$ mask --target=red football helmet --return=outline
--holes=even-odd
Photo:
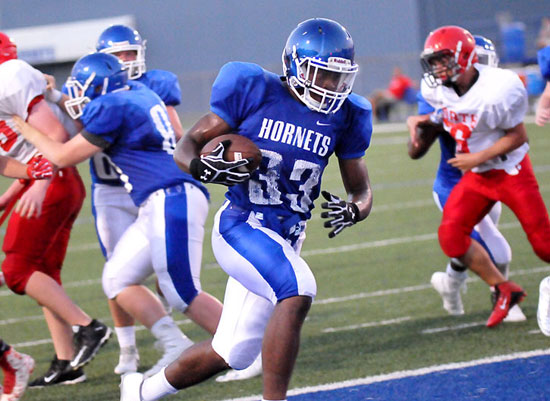
[[[453,82],[473,64],[478,62],[475,46],[475,40],[471,33],[465,29],[457,26],[443,26],[431,32],[426,39],[421,57],[421,61],[424,71],[424,78],[429,86],[445,85],[449,85]]]
[[[4,33],[0,32],[0,65],[6,61],[17,58],[17,51],[16,44]]]

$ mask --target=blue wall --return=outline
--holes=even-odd
[[[458,24],[496,40],[499,33],[495,15],[499,10],[509,10],[515,16],[528,23],[533,32],[538,31],[539,17],[550,14],[549,0],[456,0],[452,1],[432,0],[275,0],[182,0],[132,1],[94,0],[86,2],[63,0],[48,1],[38,0],[0,1],[0,29],[6,29],[132,14],[136,18],[138,30],[148,42],[147,55],[148,68],[160,68],[170,70],[178,74],[184,95],[183,103],[179,108],[180,113],[199,113],[207,110],[210,86],[220,66],[231,60],[255,62],[274,72],[281,72],[281,52],[289,32],[302,20],[317,16],[335,19],[348,28],[356,43],[356,56],[361,69],[355,87],[355,92],[366,95],[375,89],[387,86],[393,65],[397,65],[416,79],[420,78],[419,54],[425,37],[430,30],[442,24]],[[70,70],[70,65],[62,66],[45,66],[46,72],[54,73],[59,80],[64,79]]]
[[[302,20],[317,16],[332,18],[346,26],[355,40],[357,59],[361,67],[361,73],[356,82],[356,91],[365,95],[377,87],[384,87],[388,80],[392,65],[408,52],[414,58],[419,48],[415,0],[395,0],[391,1],[365,0],[336,1],[332,0],[299,1],[291,0],[264,1],[258,0],[173,0],[138,2],[127,2],[107,0],[95,0],[88,2],[61,0],[52,1],[32,0],[2,1],[0,28],[5,29],[74,21],[85,19],[131,14],[135,16],[140,34],[148,40],[147,57],[148,68],[160,68],[173,71],[178,74],[185,97],[180,112],[197,111],[207,111],[209,88],[219,68],[227,61],[236,60],[255,62],[275,72],[281,72],[281,53],[288,34]],[[68,74],[70,66],[50,68],[45,68],[59,77]],[[416,60],[412,67],[402,66],[416,75],[419,71]]]

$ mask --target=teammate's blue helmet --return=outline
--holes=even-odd
[[[473,35],[475,42],[476,52],[478,56],[478,63],[488,65],[494,67],[498,67],[499,60],[496,52],[495,47],[492,41],[480,35]]]
[[[302,102],[311,110],[327,114],[337,112],[351,91],[359,67],[354,61],[354,46],[352,37],[343,26],[332,20],[321,18],[313,18],[300,23],[290,34],[282,54],[283,72],[291,89]]]
[[[81,116],[85,105],[94,99],[104,94],[118,90],[127,88],[128,75],[124,65],[118,58],[110,54],[98,53],[94,53],[82,57],[77,61],[73,67],[71,74],[66,83],[67,90],[70,98],[65,104],[69,114],[74,120]]]
[[[129,79],[137,79],[146,71],[145,56],[146,41],[142,39],[138,31],[124,25],[113,25],[104,30],[100,36],[96,45],[96,50],[99,52],[112,54],[124,51],[136,51],[136,56],[135,60],[123,61],[126,66],[128,71]]]

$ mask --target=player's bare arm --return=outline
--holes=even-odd
[[[10,202],[13,198],[14,197],[18,195],[25,185],[25,184],[21,182],[18,180],[14,180],[10,186],[0,195],[0,211],[5,209]]]
[[[524,124],[522,122],[516,126],[505,131],[505,135],[488,148],[482,151],[474,153],[465,153],[457,154],[456,157],[449,159],[448,163],[455,167],[456,167],[463,171],[467,171],[491,159],[505,154],[519,147],[523,144],[528,141],[527,133]]]
[[[21,163],[15,159],[5,156],[0,156],[0,174],[6,177],[26,179],[30,178],[27,173],[27,165]]]
[[[442,125],[433,123],[430,119],[430,114],[422,115],[411,116],[407,118],[407,126],[409,131],[408,150],[409,156],[413,159],[418,159],[424,156],[432,145],[442,129]]]
[[[31,186],[20,198],[14,210],[18,214],[25,218],[40,217],[42,209],[42,204],[46,195],[49,184],[49,180],[44,180],[42,181],[38,181]]]
[[[328,235],[332,239],[346,228],[351,226],[364,219],[369,215],[372,207],[372,193],[366,165],[361,157],[355,159],[339,159],[340,170],[345,189],[348,195],[348,200],[346,201],[337,196],[325,191],[320,192],[326,201],[321,204],[321,208],[325,210],[321,214],[321,218],[327,219],[324,223],[324,227],[331,230]]]
[[[45,100],[41,100],[32,107],[26,123],[18,116],[14,116],[14,122],[20,121],[29,128],[38,127],[46,131],[47,135],[44,135],[47,139],[59,145],[69,137],[65,129],[55,116]],[[51,180],[47,179],[35,183],[22,195],[17,204],[15,211],[23,217],[30,218],[34,216],[39,217],[41,213],[43,202]],[[21,132],[18,125],[18,130]]]
[[[550,122],[550,80],[546,84],[545,89],[542,94],[539,101],[536,111],[535,123],[541,127]]]
[[[14,116],[14,121],[18,129],[27,140],[31,143],[48,159],[58,167],[63,167],[75,165],[87,159],[96,153],[102,150],[102,148],[91,143],[80,134],[77,135],[69,141],[64,143],[58,142],[52,139],[17,116]]]
[[[189,166],[192,160],[199,157],[200,150],[207,142],[216,137],[225,134],[230,133],[233,129],[221,118],[210,111],[198,121],[178,142],[174,154],[174,159],[179,168],[186,172],[189,172]]]
[[[348,201],[355,203],[359,210],[359,221],[367,218],[372,208],[373,200],[373,196],[369,179],[368,170],[363,158],[358,158],[354,159],[339,159],[339,164],[342,180],[348,196]]]
[[[48,105],[46,101],[43,100],[34,105],[27,119],[27,123],[31,126],[36,128],[39,127],[49,137],[58,142],[64,142],[69,139],[69,135],[63,126],[56,117]]]
[[[176,138],[176,140],[179,140],[183,135],[183,128],[178,114],[176,110],[173,106],[166,106],[167,111],[169,119],[172,125]]]

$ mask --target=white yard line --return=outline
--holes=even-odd
[[[461,369],[483,365],[494,363],[534,357],[546,355],[550,355],[550,349],[540,349],[531,351],[500,355],[464,362],[451,363],[442,365],[437,365],[411,370],[400,371],[379,375],[337,382],[314,386],[292,389],[288,393],[289,396],[312,393],[322,391],[327,391],[350,387],[400,379],[404,378],[421,376],[436,372]],[[226,401],[254,401],[261,399],[261,395],[250,396],[223,400]]]
[[[17,349],[30,347],[52,343],[52,341],[49,337],[48,339],[44,339],[25,342],[10,344],[12,346]],[[176,321],[174,322],[179,325],[190,324],[192,320],[188,319]],[[140,325],[136,326],[136,331],[146,330],[146,327]],[[109,317],[105,318],[99,319],[104,322],[109,321],[112,319]],[[44,319],[42,315],[36,317]],[[6,321],[0,321],[0,325],[1,324]]]
[[[375,248],[399,244],[433,240],[437,238],[436,232],[414,236],[410,236],[386,239],[342,246],[329,248],[315,249],[307,251],[304,251],[300,254],[305,257],[310,256],[348,252],[371,248]],[[94,285],[100,282],[100,279],[90,279],[85,281],[68,282],[64,283],[65,288],[79,287],[89,285]],[[75,252],[90,249],[87,247],[97,246],[97,242],[93,244],[83,245],[75,247],[69,247],[69,251]],[[519,223],[507,223],[500,226],[501,229],[515,228],[519,227]],[[4,296],[15,295],[10,291],[6,289],[0,291],[0,297]],[[213,264],[204,266],[207,268],[217,267],[217,264]]]
[[[483,326],[487,323],[484,321],[480,322],[473,322],[465,323],[449,326],[445,326],[437,328],[426,329],[421,331],[421,334],[431,334],[444,332],[449,331],[455,331],[473,327],[482,326]]]
[[[360,299],[391,295],[424,290],[432,288],[431,284],[423,284],[419,285],[396,288],[353,294],[347,296],[327,298],[320,300],[315,300],[313,304],[316,305],[322,305],[343,302]],[[521,269],[510,271],[509,275],[510,277],[548,272],[550,271],[550,265],[546,265],[527,269]],[[478,282],[481,280],[476,276],[472,276],[467,279],[467,283]]]
[[[424,290],[431,289],[431,284],[423,284],[419,285],[367,292],[359,293],[340,297],[332,297],[314,301],[314,305],[325,305],[356,300],[361,299],[386,296]],[[25,317],[0,320],[0,326],[5,326],[43,319],[43,315],[35,315]],[[550,265],[524,269],[509,272],[511,276],[518,276],[523,275],[536,274],[550,271]],[[80,286],[75,284],[85,283],[88,285],[95,280],[87,280],[84,282],[79,282],[69,283],[75,287]],[[469,277],[466,281],[470,283],[481,280],[476,277]],[[176,322],[179,324],[187,324],[191,321],[189,319]],[[327,328],[323,332],[337,331],[338,329]],[[364,323],[361,327],[369,327],[374,323]],[[102,319],[104,321],[110,321],[110,317]],[[409,319],[409,317],[403,317],[398,319]],[[100,280],[96,280],[98,285]],[[375,324],[381,324],[379,322]]]
[[[376,297],[399,294],[408,292],[425,290],[431,288],[431,284],[423,284],[419,285],[397,288],[368,292],[353,294],[347,296],[337,297],[328,298],[314,301],[314,305],[323,305],[349,301],[353,300]]]
[[[331,333],[345,331],[349,331],[363,328],[384,326],[388,325],[401,323],[405,321],[408,321],[412,319],[410,316],[403,317],[375,322],[368,322],[360,324],[344,326],[340,327],[331,327],[321,330],[322,333]]]

